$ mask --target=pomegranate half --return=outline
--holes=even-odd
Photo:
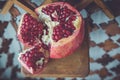
[[[50,43],[50,58],[62,58],[73,53],[76,49],[77,48],[79,47],[82,42],[84,34],[84,27],[83,20],[79,12],[73,7],[69,4],[65,2],[56,2],[54,3],[53,3],[45,5],[39,7],[35,10],[39,16],[40,20],[46,24],[48,28],[48,32],[49,36],[48,43]]]
[[[84,22],[81,15],[80,14],[76,9],[67,3],[65,2],[54,2],[56,3],[46,4],[48,5],[43,5],[35,9],[35,12],[38,14],[39,20],[34,18],[29,14],[28,13],[23,15],[20,22],[17,35],[18,35],[18,39],[22,42],[24,46],[29,48],[22,52],[21,52],[18,59],[21,64],[32,74],[40,72],[44,67],[47,62],[48,62],[49,58],[62,58],[71,54],[80,46],[83,40],[84,32]],[[35,56],[36,55],[38,56]]]

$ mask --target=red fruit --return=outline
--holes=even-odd
[[[24,52],[21,52],[18,58],[19,61],[25,69],[27,69],[30,73],[35,74],[41,72],[41,70],[45,67],[47,62],[48,62],[49,56],[49,51],[44,48],[43,48],[42,44],[38,43],[40,44],[37,44],[34,46],[30,48],[25,50]]]
[[[45,49],[42,50],[49,52],[49,57],[52,58],[62,58],[71,54],[81,45],[83,39],[84,33],[84,29],[83,20],[80,14],[77,10],[67,3],[63,2],[55,2],[57,3],[53,3],[45,5],[39,7],[35,10],[39,16],[40,20],[39,21],[28,14],[24,14],[21,20],[21,22],[18,31],[18,39],[25,45],[23,46],[32,47],[38,47],[35,45],[40,45],[37,43],[45,44],[40,46]],[[32,73],[36,72],[37,68],[37,67],[32,66],[35,64],[36,60],[36,59],[34,60],[33,56],[31,55],[29,56],[32,56],[32,59],[34,61],[29,61],[29,60],[31,57],[28,57],[26,58],[21,55],[19,59],[21,63],[21,60],[23,64],[21,65],[26,65],[27,70]],[[28,49],[29,52],[31,52],[31,54],[34,54],[33,53],[37,55],[39,51],[42,51],[38,49],[40,48],[37,49],[38,52],[34,53],[34,48],[33,51],[32,53],[31,51],[32,49]],[[29,71],[29,67],[35,68],[33,69]],[[46,52],[44,52],[40,54],[46,54]],[[27,54],[26,50],[24,54]],[[38,71],[41,71],[41,69],[39,70],[38,68]],[[47,59],[45,60],[48,60],[48,56]],[[28,61],[26,62],[27,59]]]
[[[55,2],[57,3],[53,3],[41,6],[36,9],[36,11],[38,14],[41,20],[43,20],[50,30],[51,29],[52,29],[52,33],[50,37],[51,38],[52,38],[50,42],[49,42],[51,46],[50,47],[50,58],[62,58],[73,53],[76,49],[77,48],[79,47],[82,42],[84,34],[84,27],[83,20],[79,12],[73,7],[67,3],[65,2]]]
[[[26,46],[32,46],[37,43],[38,43],[39,36],[43,33],[43,26],[42,22],[38,21],[29,14],[24,14],[21,19],[21,20],[18,30],[18,37],[21,42]]]

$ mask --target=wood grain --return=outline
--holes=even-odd
[[[6,14],[12,6],[13,5],[13,1],[12,0],[8,0],[3,7],[2,12],[1,10],[0,14]]]
[[[111,11],[104,3],[102,0],[94,0],[94,1],[105,13],[111,20],[112,18],[113,20],[114,16]]]
[[[35,12],[28,7],[23,4],[17,0],[13,0],[15,1],[13,2],[22,8],[27,12],[31,14],[31,16],[32,16],[37,19],[38,17]]]

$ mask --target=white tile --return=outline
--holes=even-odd
[[[18,26],[19,28],[21,18],[23,14],[16,17],[16,23]]]
[[[20,44],[16,38],[13,38],[13,39],[10,45],[9,52],[12,53],[19,54],[21,50]]]
[[[120,46],[120,43],[116,41],[119,39],[120,39],[120,34],[118,34],[116,35],[111,37],[112,40]]]
[[[91,19],[94,21],[92,22],[98,25],[105,22],[105,23],[109,23],[107,22],[111,20],[105,15],[105,14],[102,10],[98,10],[100,11],[95,12],[91,15]]]
[[[109,37],[105,32],[104,30],[100,29],[90,32],[90,39],[95,42],[97,43],[95,44],[101,43],[108,39]]]
[[[31,0],[31,2],[34,2],[37,6],[41,6],[39,5],[45,0]]]
[[[1,49],[2,45],[3,40],[0,36],[0,47]]]
[[[76,76],[76,80],[83,80],[83,78],[77,77]]]
[[[6,27],[4,34],[3,35],[3,36],[8,39],[14,38],[16,35],[15,29],[13,27],[11,23],[8,23],[7,29]]]
[[[99,59],[97,58],[102,58],[102,57],[105,53],[105,51],[101,48],[97,46],[93,47],[90,47],[90,57],[94,59],[95,60]]]
[[[54,78],[50,77],[48,78],[43,78],[46,80],[56,80],[56,78],[52,77]]]
[[[8,60],[7,57],[8,59],[7,54],[3,53],[1,53],[0,56],[1,56],[0,59],[0,68],[6,68],[7,60]]]
[[[83,18],[87,18],[88,16],[88,14],[86,10],[84,9],[83,8],[80,12]]]
[[[66,77],[65,80],[72,80],[74,78],[68,77]],[[83,79],[79,77],[75,77],[76,80],[83,80]]]
[[[107,69],[110,69],[115,67],[120,64],[120,62],[117,60],[115,60],[109,63],[109,64],[105,66]]]
[[[90,75],[85,78],[87,80],[101,80],[100,76],[97,74],[93,74],[95,75]]]
[[[115,19],[117,22],[120,28],[120,16],[116,17]]]
[[[1,76],[2,78],[9,79],[11,78],[11,75],[12,67],[8,67],[8,69],[7,67],[5,71]]]
[[[91,62],[93,63],[90,63],[90,70],[93,71],[99,70],[103,68],[103,66],[99,63],[95,62]]]
[[[119,54],[120,54],[120,47],[113,49],[109,52],[108,53],[111,57],[116,55]]]
[[[8,23],[11,19],[11,15],[8,11],[7,13],[3,15],[4,14],[0,14],[0,21],[5,22],[3,21],[8,21]]]
[[[26,77],[22,74],[21,73],[21,72],[17,72],[16,75],[17,73],[17,78],[23,78]]]

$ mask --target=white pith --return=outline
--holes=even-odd
[[[44,59],[45,58],[39,58],[41,59],[37,61],[36,64],[37,65],[43,65]]]
[[[46,35],[46,30],[43,30],[44,35],[43,33],[42,38],[43,43],[45,43],[47,45],[51,42],[53,41],[52,36],[53,32],[53,28],[57,25],[59,24],[59,22],[51,21],[45,21],[45,23],[48,27],[48,31],[49,31],[48,35]]]

